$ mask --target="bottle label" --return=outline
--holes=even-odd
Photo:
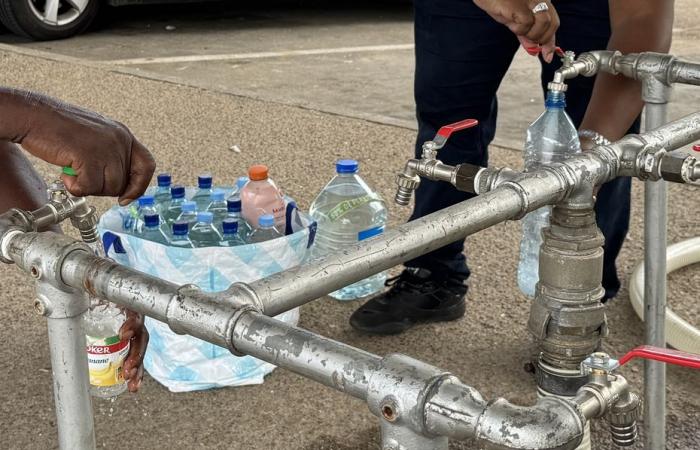
[[[358,241],[360,241],[382,234],[384,231],[384,227],[383,225],[360,231],[358,234]]]
[[[117,385],[124,383],[123,365],[130,348],[130,340],[120,341],[119,336],[115,336],[104,338],[98,338],[86,336],[90,385],[104,387]]]
[[[373,195],[366,195],[354,198],[343,201],[339,203],[329,211],[327,216],[330,221],[334,221],[338,219],[347,213],[357,208],[370,202],[375,199]]]

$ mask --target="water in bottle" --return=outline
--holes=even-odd
[[[148,214],[144,216],[144,226],[140,236],[143,239],[162,244],[167,245],[169,244],[169,240],[161,226],[160,216],[157,214]]]
[[[280,191],[274,182],[268,176],[268,168],[264,165],[255,165],[250,167],[248,175],[250,179],[241,190],[242,214],[246,221],[254,228],[258,228],[258,218],[263,215],[268,214],[274,215],[275,225],[278,230],[285,230],[286,214],[285,201]]]
[[[194,247],[209,247],[218,246],[222,240],[222,236],[214,226],[213,223],[213,213],[206,211],[197,213],[197,222],[192,227],[189,234],[189,237]]]
[[[561,92],[549,91],[545,103],[546,108],[542,115],[528,128],[524,153],[525,171],[532,171],[549,164],[563,161],[570,156],[580,152],[580,144],[576,128],[565,111],[565,94]],[[542,230],[549,225],[549,215],[551,208],[546,206],[528,214],[522,221],[523,234],[520,246],[520,258],[518,268],[518,285],[521,291],[532,298],[539,278],[539,252],[542,241]]]
[[[174,247],[189,248],[193,247],[192,243],[188,236],[190,224],[185,221],[177,221],[172,224],[172,236],[170,240],[170,245]]]
[[[170,173],[162,173],[157,175],[157,187],[154,194],[155,203],[161,212],[165,210],[171,198],[171,193],[170,188],[172,179]]]
[[[248,177],[243,176],[238,178],[234,187],[231,193],[228,198],[228,200],[232,200],[239,199],[240,201],[240,194],[241,190],[245,184],[249,181]]]
[[[239,233],[239,223],[237,219],[231,218],[227,218],[222,221],[223,236],[221,246],[226,247],[231,247],[245,244]]]
[[[225,191],[217,189],[212,192],[209,205],[208,204],[206,211],[213,213],[213,222],[218,231],[222,232],[222,224],[223,220],[227,217],[228,213],[227,204],[225,198]]]
[[[196,222],[197,218],[197,206],[195,202],[191,201],[184,201],[181,205],[181,214],[177,217],[176,221],[183,221],[188,223],[192,225]]]
[[[165,209],[160,212],[165,223],[169,226],[179,217],[182,211],[182,205],[185,201],[185,187],[180,185],[171,186],[171,199]]]
[[[319,257],[342,249],[365,239],[381,234],[384,230],[387,219],[387,210],[386,205],[379,195],[372,190],[357,173],[359,166],[356,160],[341,160],[336,163],[336,175],[322,190],[311,205],[310,214],[317,223],[318,227],[312,251],[313,257]],[[383,288],[386,276],[383,272],[353,284],[330,294],[334,298],[341,300],[350,300],[373,294]]]
[[[198,176],[198,189],[194,195],[190,200],[195,202],[197,205],[197,210],[201,211],[205,211],[207,207],[211,200],[212,187],[213,179],[211,174],[206,173]]]
[[[134,225],[133,230],[134,234],[141,234],[143,230],[144,226],[144,219],[146,215],[158,214],[155,204],[155,197],[148,195],[144,195],[138,199],[138,218]]]
[[[271,214],[263,214],[258,219],[259,226],[252,231],[249,238],[249,243],[258,243],[274,239],[284,235],[275,227],[275,217]]]
[[[240,236],[243,241],[247,241],[249,237],[252,230],[249,224],[243,218],[241,212],[241,203],[240,199],[238,199],[229,197],[227,201],[227,207],[228,213],[227,218],[235,219],[238,223],[238,232]]]

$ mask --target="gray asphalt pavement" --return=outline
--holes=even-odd
[[[255,162],[267,163],[279,184],[305,208],[333,173],[333,160],[347,155],[360,160],[363,177],[387,199],[394,197],[394,175],[413,151],[411,84],[412,62],[411,43],[410,9],[402,4],[349,7],[290,6],[225,8],[219,5],[135,9],[115,14],[101,30],[75,39],[50,43],[30,43],[0,34],[0,84],[38,90],[96,110],[126,123],[155,154],[160,169],[172,172],[175,180],[191,184],[198,172],[210,169],[219,180],[232,180]],[[362,403],[288,372],[277,369],[263,385],[174,395],[147,376],[141,393],[119,397],[114,403],[94,402],[98,446],[103,448],[184,449],[196,448],[341,450],[378,448],[378,423]],[[518,292],[515,277],[520,226],[511,221],[480,233],[467,240],[472,275],[467,316],[455,322],[420,326],[400,336],[378,338],[360,335],[346,321],[358,303],[340,303],[325,297],[304,307],[300,326],[375,353],[401,352],[449,370],[490,398],[500,395],[523,405],[535,400],[534,380],[521,369],[534,349],[525,327],[530,304]],[[6,381],[0,387],[0,448],[44,449],[57,447],[45,321],[32,312],[32,281],[15,267],[0,266],[0,377]],[[541,110],[537,64],[520,53],[500,93],[500,141],[491,148],[493,165],[521,166],[519,151],[526,126]],[[668,449],[699,449],[700,373],[671,367],[668,376]],[[626,288],[609,308],[610,334],[604,348],[616,356],[643,342],[642,325],[629,304]],[[699,235],[699,188],[670,186],[669,243]],[[700,326],[697,296],[700,272],[694,266],[671,276],[669,302],[680,314]],[[642,256],[642,185],[635,181],[631,230],[619,261],[624,284]],[[679,4],[674,52],[700,61],[699,31],[692,23],[700,8],[691,0]],[[700,89],[679,89],[671,111],[674,117],[698,109]],[[634,361],[621,370],[641,392],[642,364]],[[595,449],[613,449],[603,423],[594,425]],[[141,58],[180,58],[204,55],[229,55],[224,59],[145,61]],[[391,221],[395,224],[407,219],[408,210],[391,205]],[[58,171],[38,161],[42,174],[50,180]],[[93,200],[102,211],[112,203],[105,198]],[[451,449],[471,448],[466,443],[453,443]],[[228,149],[234,144],[242,148],[239,154]]]

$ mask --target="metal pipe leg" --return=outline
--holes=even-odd
[[[430,438],[416,433],[409,428],[404,426],[393,425],[384,420],[381,420],[381,446],[382,450],[448,450],[448,437],[441,436]]]
[[[55,407],[60,450],[95,450],[95,442],[93,418],[89,388],[88,365],[87,361],[85,337],[82,324],[82,311],[75,316],[76,309],[88,308],[82,294],[67,293],[48,285],[40,285],[36,307],[41,314],[48,316],[48,334],[52,371]]]
[[[666,271],[667,221],[667,196],[666,181],[660,180],[645,182],[644,234],[645,248],[645,258],[644,262],[645,278],[644,298],[645,304],[645,342],[652,346],[665,347]],[[664,363],[647,360],[645,364],[645,392],[644,411],[646,432],[645,437],[645,449],[650,450],[665,450],[665,407],[666,401],[665,394],[666,376]],[[645,132],[666,124],[668,94],[670,89],[656,80],[644,80],[645,114]]]

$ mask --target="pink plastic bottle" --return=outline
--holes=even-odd
[[[275,219],[275,227],[279,230],[285,230],[286,218],[285,203],[282,194],[275,184],[268,176],[268,167],[264,165],[254,165],[249,168],[248,176],[250,181],[244,185],[240,192],[241,199],[242,215],[247,222],[254,228],[258,228],[258,220],[261,215],[268,214],[272,214]]]

